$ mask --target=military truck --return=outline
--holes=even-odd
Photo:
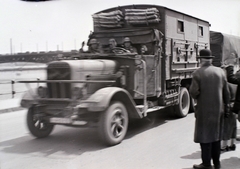
[[[200,49],[209,48],[209,22],[197,18],[162,6],[152,5],[126,5],[128,6],[115,7],[98,12],[93,15],[94,26],[94,30],[89,36],[89,40],[93,39],[97,39],[101,47],[103,52],[95,53],[83,52],[76,55],[71,59],[55,61],[49,63],[46,70],[47,74],[47,80],[31,81],[20,81],[23,83],[37,83],[41,84],[38,88],[29,90],[23,97],[21,103],[22,107],[28,108],[27,119],[27,124],[31,134],[38,138],[46,137],[52,132],[54,125],[61,125],[83,127],[96,127],[104,143],[111,146],[120,143],[124,138],[127,132],[129,119],[140,119],[146,117],[151,112],[156,111],[169,106],[173,107],[176,117],[185,117],[191,111],[193,111],[194,102],[189,95],[188,89],[191,83],[192,72],[198,68],[199,63],[197,58]],[[131,53],[122,47],[122,42],[125,37],[129,38],[133,46],[137,49],[137,53]],[[119,45],[113,49],[111,53],[105,52],[108,47],[108,40],[113,37]],[[144,51],[142,47],[145,46]]]
[[[240,37],[223,33],[214,31],[210,31],[210,48],[212,52],[212,55],[216,57],[213,58],[213,65],[219,67],[220,67],[225,64],[225,62],[229,59],[235,59],[234,65],[236,70],[240,69],[239,68],[240,47]],[[234,57],[236,58],[231,58]]]

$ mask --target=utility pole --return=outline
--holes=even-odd
[[[37,53],[38,51],[38,42],[36,45]]]
[[[22,54],[22,42],[20,45],[20,50]]]
[[[13,54],[12,43],[12,38],[10,38],[10,54]]]
[[[15,52],[15,46],[13,44],[12,50],[12,54],[16,53]]]
[[[46,52],[48,52],[48,41],[46,41]]]
[[[76,51],[76,39],[74,39],[74,45]]]

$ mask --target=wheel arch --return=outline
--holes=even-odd
[[[27,108],[31,108],[34,104],[36,104],[37,101],[36,100],[37,96],[38,98],[36,91],[38,89],[34,88],[36,89],[26,91],[23,96],[20,103],[21,107]]]
[[[128,92],[124,89],[116,87],[107,87],[98,90],[85,101],[83,102],[91,102],[95,104],[89,104],[88,110],[91,111],[105,111],[109,105],[111,101],[121,101],[125,106],[127,110],[130,119],[131,118],[140,118],[142,117],[140,113],[137,110],[135,106],[135,103]]]
[[[127,110],[129,117],[130,118],[139,118],[141,117],[139,113],[138,112],[135,107],[135,102],[134,105],[131,99],[126,93],[120,91],[116,93],[115,93],[111,99],[111,101],[118,101],[122,102],[125,106],[125,107]]]
[[[180,83],[181,85],[181,87],[186,87],[189,91],[190,84],[191,86],[192,78],[187,78],[185,79],[181,79]]]

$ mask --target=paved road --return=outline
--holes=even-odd
[[[60,126],[56,126],[52,134],[47,139],[36,139],[29,134],[25,124],[26,110],[16,111],[16,112],[0,114],[0,157],[1,169],[61,169],[191,169],[193,164],[201,162],[200,157],[200,149],[199,145],[193,142],[193,138],[194,118],[193,114],[189,114],[186,118],[178,119],[174,119],[170,116],[165,114],[167,111],[156,114],[152,114],[151,118],[156,120],[149,121],[145,119],[136,121],[130,124],[129,130],[125,139],[121,144],[111,147],[104,147],[98,139],[96,130],[92,129],[83,129]],[[240,169],[240,142],[237,142],[237,151],[223,153],[221,156],[223,169]]]

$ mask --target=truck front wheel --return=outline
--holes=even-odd
[[[32,135],[38,138],[43,138],[48,136],[52,131],[54,126],[45,122],[39,118],[35,115],[34,114],[33,108],[29,108],[27,115],[27,124],[28,128]]]
[[[187,116],[188,112],[189,112],[190,104],[190,98],[189,93],[187,89],[188,88],[182,87],[180,89],[179,98],[178,98],[179,100],[179,104],[174,107],[174,110],[177,117],[183,117]]]
[[[113,101],[115,102],[111,102],[109,106],[105,112],[102,112],[100,119],[99,129],[99,133],[101,138],[105,144],[110,146],[115,145],[121,142],[124,138],[127,132],[128,124],[129,118],[128,120],[128,115],[127,111],[125,107],[122,103],[118,101]]]

